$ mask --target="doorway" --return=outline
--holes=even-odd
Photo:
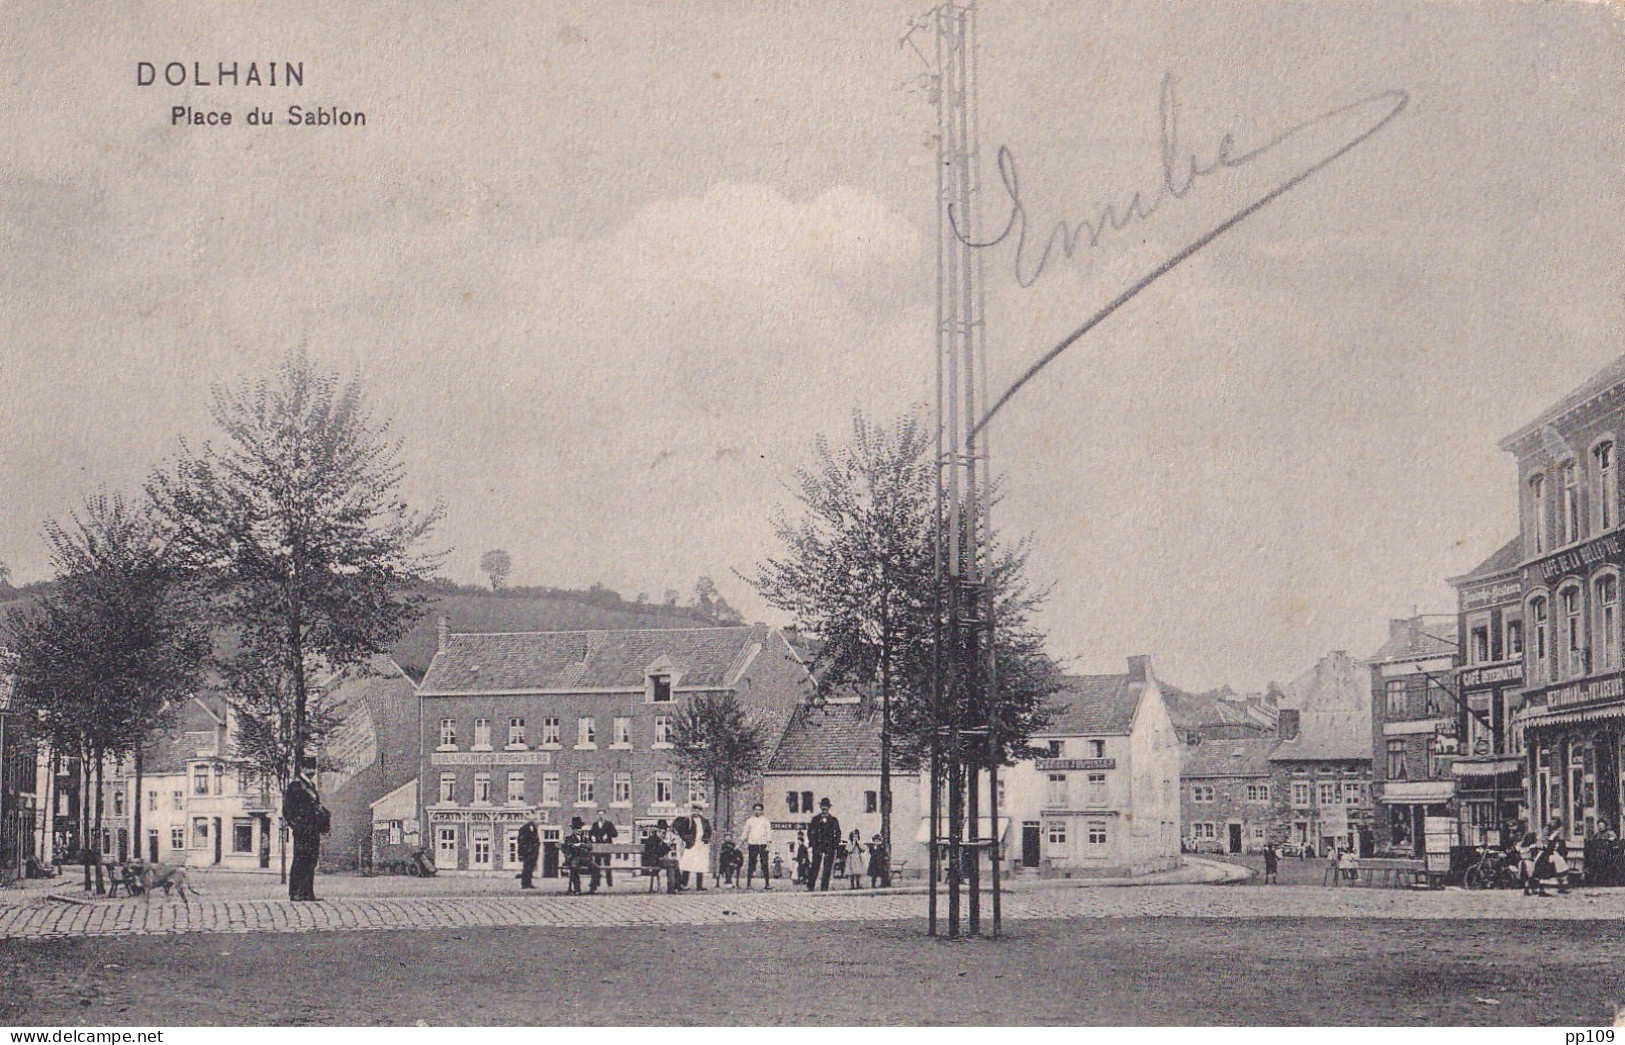
[[[546,878],[555,878],[559,876],[561,829],[557,827],[543,827],[541,832],[543,845],[542,860],[542,875]]]
[[[1041,847],[1041,835],[1039,822],[1024,822],[1022,826],[1022,864],[1026,867],[1035,868],[1040,865]]]
[[[155,829],[149,829],[147,833],[148,849],[148,854],[149,862],[155,864],[159,862],[159,832]]]
[[[217,865],[222,862],[223,850],[223,837],[222,820],[214,817],[213,826],[214,844],[213,863]]]
[[[434,861],[437,870],[455,870],[458,866],[457,828],[453,826],[441,826],[436,828],[436,846]]]
[[[1243,825],[1239,823],[1229,823],[1228,828],[1228,853],[1233,854],[1238,854],[1242,852]]]

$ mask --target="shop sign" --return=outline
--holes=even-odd
[[[1511,580],[1465,590],[1462,595],[1462,608],[1468,610],[1505,603],[1516,602],[1520,599],[1522,587],[1519,581]]]
[[[1602,537],[1581,547],[1560,552],[1537,564],[1536,568],[1544,580],[1549,581],[1563,573],[1581,570],[1621,554],[1620,537],[1616,534]]]
[[[1039,758],[1035,760],[1037,771],[1072,770],[1110,770],[1115,769],[1115,759],[1109,758],[1074,759],[1062,758]]]
[[[1461,686],[1469,688],[1512,682],[1521,682],[1523,677],[1523,666],[1520,660],[1500,665],[1480,667],[1460,670],[1458,677]]]
[[[1618,700],[1625,698],[1625,678],[1617,673],[1609,676],[1591,679],[1551,688],[1546,691],[1546,706],[1551,709],[1582,706]]]
[[[433,752],[430,757],[430,764],[437,766],[529,765],[551,765],[551,751],[492,751],[490,752]]]
[[[771,828],[776,831],[782,831],[786,832],[795,831],[799,832],[807,830],[810,821],[775,821],[771,823]]]

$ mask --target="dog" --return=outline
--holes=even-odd
[[[149,904],[154,890],[161,887],[167,898],[173,889],[179,895],[183,902],[189,906],[189,893],[195,893],[199,891],[196,886],[189,883],[186,867],[180,866],[171,866],[157,863],[141,867],[139,880],[144,900]]]

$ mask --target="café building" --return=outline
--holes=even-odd
[[[1607,824],[1617,830],[1622,806],[1621,762],[1625,752],[1625,676],[1622,672],[1620,586],[1625,553],[1620,527],[1620,474],[1617,443],[1625,431],[1625,357],[1620,358],[1499,444],[1518,459],[1521,541],[1519,569],[1523,641],[1523,707],[1511,715],[1514,748],[1521,733],[1530,827],[1537,830],[1561,817],[1573,860],[1584,864],[1584,841]]]

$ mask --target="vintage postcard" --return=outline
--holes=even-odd
[[[1559,1026],[1611,1042],[1625,911],[1625,516],[1618,442],[1625,437],[1625,22],[1616,6],[1575,0],[751,2],[219,3],[0,4],[0,982],[0,1023],[24,1033],[82,1026]]]

